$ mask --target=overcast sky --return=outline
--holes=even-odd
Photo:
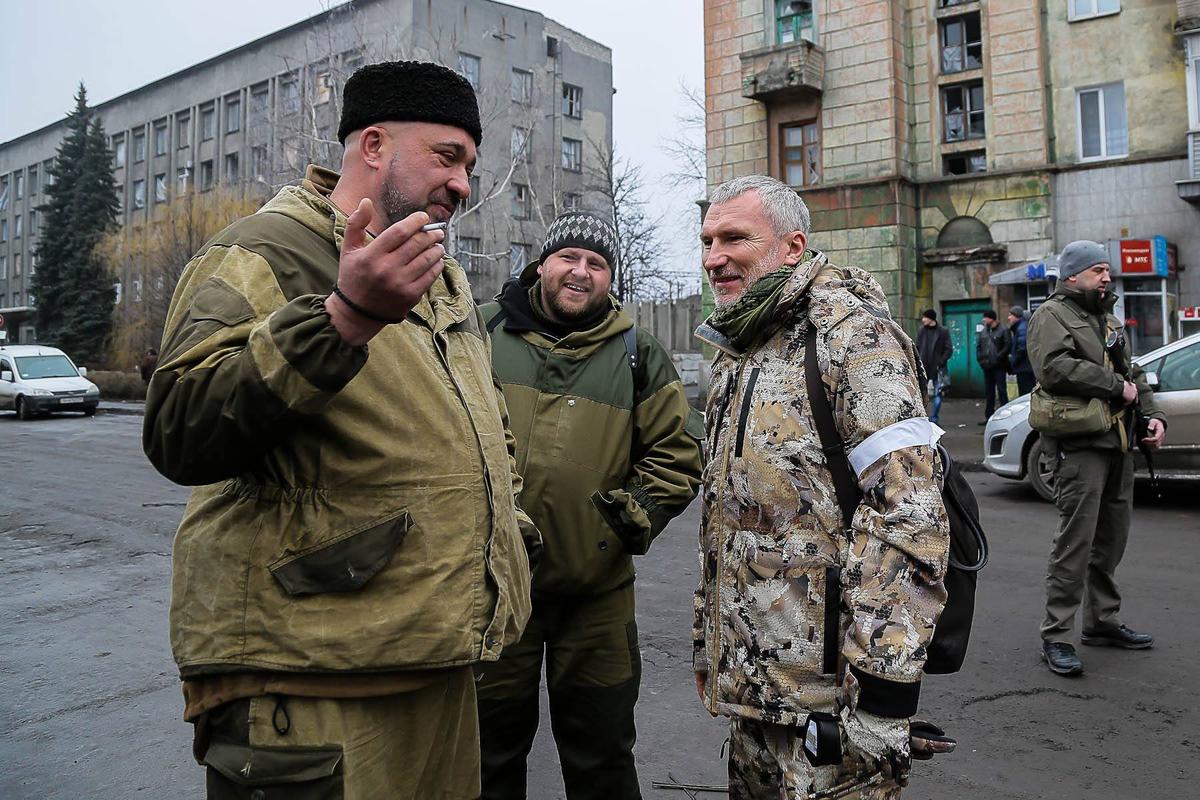
[[[5,0],[0,36],[0,143],[61,119],[72,106],[72,96],[80,79],[87,84],[90,103],[97,104],[327,9],[331,3],[312,0],[117,0],[111,3],[88,0]],[[509,4],[536,10],[612,48],[615,83],[614,134],[617,151],[643,165],[648,177],[648,192],[657,210],[667,215],[669,236],[677,251],[672,260],[687,260],[681,236],[695,237],[693,197],[683,197],[660,180],[673,167],[661,144],[676,133],[676,115],[684,109],[679,90],[681,82],[700,89],[703,82],[702,3],[692,0],[517,0]]]

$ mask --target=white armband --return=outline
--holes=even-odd
[[[848,460],[860,479],[864,471],[883,456],[900,449],[917,446],[935,446],[945,431],[925,417],[916,417],[903,420],[881,429],[870,435],[849,453]]]

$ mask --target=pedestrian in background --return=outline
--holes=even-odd
[[[729,796],[734,800],[800,799],[843,783],[858,784],[853,796],[866,800],[894,800],[908,777],[911,755],[909,722],[917,708],[926,650],[944,603],[949,526],[940,491],[941,465],[934,446],[939,432],[925,416],[916,347],[889,315],[883,289],[865,270],[833,266],[822,253],[807,249],[810,214],[795,190],[768,176],[749,176],[728,181],[713,192],[701,231],[703,262],[718,307],[696,336],[717,349],[707,406],[707,449],[700,542],[701,573],[695,601],[694,660],[697,693],[711,714],[729,716]],[[806,355],[810,341],[818,370],[863,495],[848,530],[807,396]],[[844,741],[840,760],[813,766],[803,753],[806,720],[814,713],[827,714]]]
[[[259,211],[217,234],[188,264],[173,297],[159,363],[148,392],[144,436],[145,452],[164,476],[195,488],[174,542],[170,634],[183,682],[186,719],[195,723],[195,755],[207,768],[208,798],[478,798],[479,746],[473,663],[496,660],[519,636],[530,612],[528,549],[538,546],[537,531],[515,502],[522,485],[513,464],[503,396],[494,382],[486,333],[463,270],[444,254],[444,230],[425,230],[431,222],[446,222],[466,197],[482,131],[474,89],[460,74],[440,65],[409,61],[365,65],[346,81],[338,137],[345,147],[341,174],[311,165],[301,185],[285,187]]]
[[[948,331],[937,322],[937,311],[931,308],[925,310],[922,314],[917,346],[927,382],[926,391],[926,407],[929,412],[929,421],[936,424],[939,420],[941,406],[945,392],[949,385],[948,363],[953,354],[953,347]]]
[[[497,301],[480,309],[492,333],[493,365],[503,388],[516,439],[516,464],[525,482],[521,502],[543,535],[544,551],[533,584],[533,613],[520,642],[507,648],[498,662],[478,668],[483,799],[525,800],[527,787],[527,759],[539,725],[539,686],[545,661],[551,723],[568,800],[635,800],[641,797],[633,752],[641,663],[636,624],[633,556],[646,554],[656,535],[693,500],[701,478],[703,421],[688,403],[685,390],[668,352],[647,332],[636,328],[610,291],[619,248],[612,224],[588,212],[567,212],[551,223],[539,258],[503,287]]]
[[[1028,322],[1024,308],[1018,305],[1011,306],[1007,319],[1011,341],[1010,364],[1011,372],[1015,374],[1018,386],[1018,396],[1024,396],[1031,392],[1036,382],[1034,372],[1028,356],[1027,343]]]
[[[989,309],[982,314],[982,324],[976,338],[976,357],[984,375],[986,399],[985,419],[979,425],[984,425],[998,407],[1008,403],[1007,386],[1008,358],[1011,346],[1011,337],[1007,328],[1000,325],[995,310]]]
[[[147,349],[139,359],[137,365],[139,373],[144,383],[148,386],[155,370],[157,366],[159,356],[156,348],[151,347]]]
[[[1136,649],[1152,647],[1153,636],[1127,628],[1120,620],[1121,597],[1114,575],[1125,551],[1130,529],[1134,475],[1131,448],[1140,437],[1151,449],[1161,447],[1165,436],[1165,416],[1155,409],[1153,395],[1141,368],[1133,362],[1120,320],[1110,313],[1118,298],[1109,289],[1111,279],[1107,248],[1094,242],[1080,240],[1066,245],[1059,260],[1059,281],[1053,294],[1034,314],[1029,327],[1029,352],[1039,386],[1031,402],[1031,424],[1037,420],[1043,449],[1055,457],[1054,488],[1060,523],[1051,551],[1046,578],[1046,610],[1041,629],[1043,659],[1056,675],[1079,675],[1084,669],[1071,641],[1077,608],[1084,603],[1081,644]],[[1148,420],[1144,430],[1139,430],[1137,408]]]

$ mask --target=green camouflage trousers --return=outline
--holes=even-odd
[[[891,780],[856,787],[856,775],[865,777],[875,772],[858,761],[849,759],[837,766],[813,767],[802,752],[803,734],[799,728],[769,724],[735,717],[731,722],[729,745],[729,797],[733,800],[806,800],[816,793],[846,784],[846,792],[821,796],[849,800],[899,800],[901,788]]]

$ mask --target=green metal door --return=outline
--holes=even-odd
[[[982,397],[984,393],[983,373],[975,357],[977,326],[981,324],[982,312],[992,307],[987,300],[963,300],[943,303],[943,317],[954,351],[948,366],[951,382],[949,394],[960,397]]]

